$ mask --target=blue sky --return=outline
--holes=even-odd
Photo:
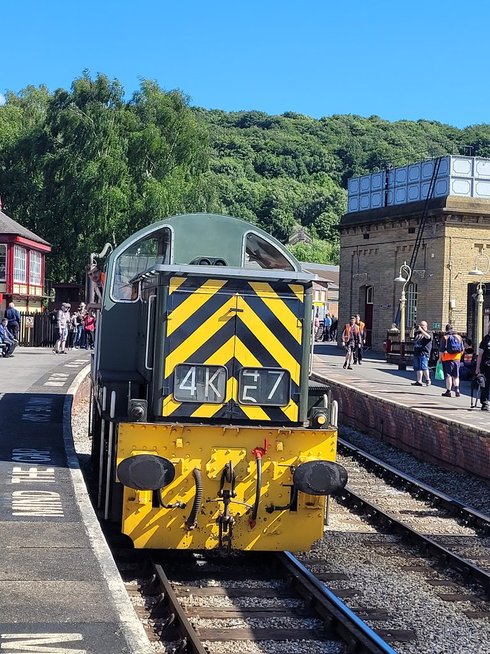
[[[490,122],[489,44],[490,3],[479,0],[437,2],[413,0],[409,2],[366,0],[243,1],[147,0],[85,0],[81,2],[54,0],[3,0],[1,18],[0,94],[8,90],[18,91],[28,85],[46,84],[51,90],[66,87],[86,68],[94,75],[99,71],[122,82],[128,97],[138,88],[140,78],[154,79],[166,90],[178,88],[191,97],[191,105],[234,111],[254,109],[277,115],[290,110],[318,118],[338,113],[375,114],[389,120],[426,118],[461,126]]]

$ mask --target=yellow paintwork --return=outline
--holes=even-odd
[[[164,377],[168,378],[179,363],[191,361],[196,351],[206,343],[216,340],[216,349],[204,364],[211,365],[224,365],[234,357],[241,367],[261,367],[259,360],[240,339],[237,333],[225,342],[219,343],[219,332],[228,321],[241,321],[260,341],[277,362],[277,366],[288,370],[294,382],[300,386],[301,361],[296,360],[281,341],[249,305],[242,295],[235,293],[218,309],[209,315],[205,321],[189,330],[189,336],[165,356]],[[174,310],[170,311],[167,320],[167,339],[171,337],[179,327],[192,320],[197,311],[222,290],[227,280],[217,279],[209,279],[197,289],[191,292]],[[254,291],[296,341],[301,345],[302,337],[302,324],[281,297],[270,284],[261,282],[249,282],[250,289]],[[238,386],[235,379],[229,378],[224,404],[203,403],[193,412],[192,417],[201,418],[211,418],[230,400],[238,401]],[[249,419],[266,422],[270,421],[268,414],[262,408],[248,405],[239,405]],[[170,394],[163,399],[162,416],[169,416],[182,405]],[[297,422],[299,417],[299,406],[291,397],[286,407],[281,407],[284,414],[292,422]],[[186,278],[175,277],[170,280],[169,291],[170,295],[179,289]],[[304,301],[304,288],[299,285],[288,285],[297,300]]]
[[[324,430],[176,424],[119,423],[118,427],[117,450],[117,464],[128,457],[144,453],[153,453],[171,460],[177,469],[174,481],[162,491],[162,500],[168,504],[178,501],[186,502],[186,509],[165,509],[152,507],[153,492],[124,488],[122,519],[122,532],[131,537],[136,548],[189,549],[214,549],[218,547],[218,516],[224,507],[217,499],[221,474],[225,465],[231,461],[236,473],[236,496],[229,508],[236,521],[233,531],[233,548],[240,550],[304,550],[323,535],[325,498],[298,493],[297,511],[283,510],[267,513],[265,509],[272,504],[282,506],[290,503],[291,466],[310,460],[335,460],[337,435],[336,429]],[[267,452],[263,458],[261,501],[256,525],[250,525],[248,506],[253,506],[255,496],[256,464],[252,449],[263,446],[267,439]],[[193,470],[196,466],[201,470],[203,482],[203,500],[196,529],[188,530],[184,524],[191,511],[195,493]]]

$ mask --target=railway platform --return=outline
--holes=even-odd
[[[3,654],[23,652],[51,652],[85,654],[146,654],[149,650],[148,641],[130,603],[91,506],[72,444],[70,420],[72,398],[90,361],[90,352],[77,350],[58,356],[49,349],[33,348],[17,348],[13,357],[0,359],[0,571],[0,650]]]
[[[357,429],[407,451],[422,459],[475,474],[488,482],[490,478],[490,413],[481,411],[479,407],[471,409],[471,386],[469,381],[461,381],[461,397],[443,397],[444,382],[435,380],[431,372],[431,387],[416,387],[411,385],[415,380],[415,374],[412,369],[399,370],[395,364],[387,363],[382,354],[366,351],[361,365],[354,365],[352,370],[343,369],[345,351],[334,343],[316,343],[313,370],[320,379],[327,379],[339,404],[339,418],[341,423]]]

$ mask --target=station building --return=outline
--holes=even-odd
[[[302,263],[302,270],[316,275],[316,279],[313,283],[313,304],[316,313],[322,321],[328,311],[332,316],[338,317],[339,277],[339,266],[314,263]]]
[[[0,209],[0,316],[4,316],[4,312],[10,301],[14,301],[20,312],[41,312],[45,285],[45,255],[51,251],[50,244],[8,216]]]
[[[339,327],[347,323],[351,314],[360,313],[366,324],[368,344],[375,350],[381,351],[389,329],[394,323],[399,325],[399,310],[402,287],[405,287],[407,339],[411,328],[422,320],[426,320],[431,330],[442,330],[449,321],[456,329],[472,338],[476,337],[477,290],[480,283],[483,290],[483,333],[487,332],[490,319],[490,159],[456,156],[447,156],[348,180],[348,211],[340,221]],[[406,263],[411,267],[411,277],[406,285],[394,280],[400,277],[401,267]],[[468,274],[476,270],[480,272],[479,276]]]

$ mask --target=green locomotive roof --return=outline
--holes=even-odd
[[[139,347],[138,335],[142,328],[139,322],[138,298],[133,297],[133,280],[145,272],[192,269],[204,273],[206,260],[210,262],[214,274],[220,276],[233,270],[236,275],[254,278],[282,279],[307,284],[315,277],[310,274],[305,274],[300,264],[284,245],[258,227],[240,219],[218,214],[197,213],[178,215],[153,223],[131,235],[108,256],[102,301],[102,328],[99,359],[96,366],[99,371],[130,371],[136,369]]]
[[[168,226],[172,230],[171,259],[168,263],[181,264],[188,264],[201,257],[222,258],[228,266],[242,267],[243,261],[243,241],[248,233],[254,233],[261,237],[290,263],[291,269],[301,271],[301,265],[283,244],[258,227],[240,219],[225,215],[202,213],[193,213],[173,216],[149,225],[132,235],[116,248],[110,258],[113,259],[133,245],[150,237]]]

